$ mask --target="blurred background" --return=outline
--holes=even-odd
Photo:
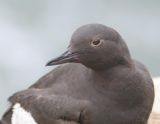
[[[52,58],[57,56],[65,51],[73,31],[82,25],[89,23],[100,23],[114,28],[120,33],[127,43],[133,58],[134,58],[144,63],[150,71],[152,76],[155,77],[160,76],[160,38],[160,1],[158,0],[84,0],[0,0],[0,119],[8,105],[7,98],[13,93],[28,87],[43,75],[55,67],[45,67],[46,62]]]

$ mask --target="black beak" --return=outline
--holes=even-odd
[[[50,61],[46,64],[46,66],[59,65],[57,64],[69,63],[73,62],[78,63],[78,54],[76,53],[72,53],[68,51],[67,51],[60,56]]]

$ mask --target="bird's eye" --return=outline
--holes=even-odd
[[[93,40],[91,43],[92,46],[97,46],[101,44],[101,40],[97,39],[98,40]]]

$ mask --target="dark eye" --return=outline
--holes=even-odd
[[[91,43],[92,46],[97,46],[101,44],[101,40],[97,39],[98,40],[93,40]]]

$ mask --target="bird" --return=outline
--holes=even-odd
[[[0,124],[73,124],[146,124],[152,109],[154,98],[154,85],[150,74],[146,67],[140,62],[132,58],[126,43],[120,34],[114,29],[105,25],[96,23],[82,25],[74,32],[66,51],[58,57],[50,60],[46,65],[47,66],[59,65],[57,67],[45,75],[28,88],[18,92],[9,97],[9,102],[11,103],[11,107],[5,112],[1,120]]]

